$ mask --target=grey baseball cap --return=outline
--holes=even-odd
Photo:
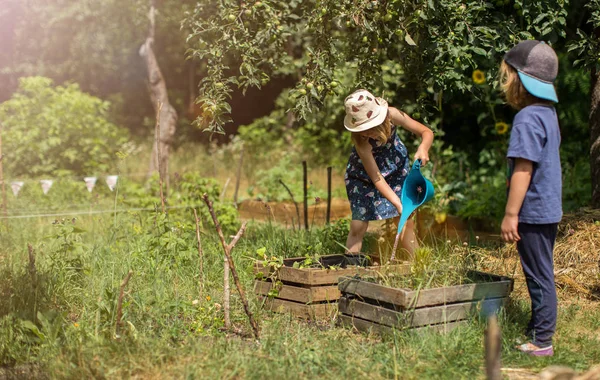
[[[558,58],[554,50],[547,44],[541,41],[533,40],[527,40],[519,43],[504,55],[504,61],[517,70],[518,74],[523,85],[530,94],[542,99],[558,102],[558,98],[553,83],[557,76],[558,72]]]

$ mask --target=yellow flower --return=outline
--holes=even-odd
[[[497,122],[495,125],[496,132],[500,135],[501,135],[505,134],[508,130],[509,129],[509,125],[507,123],[500,121],[502,122]]]
[[[73,324],[75,328],[79,327],[79,324],[77,323],[75,323]]]
[[[446,221],[447,217],[447,215],[445,212],[435,213],[435,220],[438,224],[442,224]]]
[[[206,300],[209,301],[211,300],[211,297],[210,296],[206,296]]]
[[[474,70],[472,74],[472,78],[475,84],[480,85],[485,83],[485,76],[484,72],[478,69],[476,70]]]

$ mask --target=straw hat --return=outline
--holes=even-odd
[[[345,99],[345,105],[346,115],[344,119],[344,125],[346,129],[352,132],[359,132],[367,130],[377,126],[383,123],[387,116],[388,104],[384,99],[373,96],[369,91],[361,89],[354,92]]]

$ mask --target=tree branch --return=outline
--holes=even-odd
[[[203,199],[207,205],[216,228],[230,269],[234,279],[235,284],[241,299],[245,311],[247,315],[255,337],[259,341],[259,330],[258,325],[253,316],[250,310],[248,302],[243,289],[231,255],[231,251],[240,239],[245,231],[248,222],[243,223],[240,229],[229,245],[226,244],[221,227],[214,211],[212,201],[210,201],[207,194],[203,194]]]
[[[121,323],[122,313],[122,306],[124,295],[124,290],[133,274],[133,270],[129,270],[128,274],[126,276],[120,286],[119,296],[118,298],[116,318],[115,334],[118,335],[119,333],[122,322]]]
[[[196,209],[195,208],[193,209],[194,213],[196,230],[197,243],[199,260],[200,272],[200,278],[199,282],[200,288],[200,292],[202,293],[204,283],[203,270],[203,253],[201,241],[200,232],[199,221]]]

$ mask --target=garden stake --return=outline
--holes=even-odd
[[[284,187],[287,191],[291,198],[294,204],[296,211],[298,220],[299,230],[300,228],[300,214],[297,202],[296,202],[292,193],[288,186],[280,179],[279,180],[279,181]],[[293,217],[292,219],[292,225],[293,223]]]
[[[248,222],[244,222],[238,232],[228,246],[226,243],[222,230],[215,213],[212,205],[212,201],[210,201],[206,192],[203,197],[208,207],[223,248],[225,253],[226,260],[233,276],[236,287],[242,301],[243,306],[253,330],[254,335],[257,340],[259,340],[259,331],[258,326],[249,308],[248,302],[240,282],[238,274],[231,256],[231,252],[245,231]]]
[[[240,157],[237,170],[236,177],[235,191],[234,192],[233,201],[237,209],[238,194],[241,178],[242,168],[244,153],[244,148],[242,145],[242,151],[241,149]]]
[[[118,298],[116,318],[115,332],[115,336],[118,337],[119,335],[121,325],[122,311],[122,306],[124,295],[124,290],[133,274],[133,270],[129,270],[128,274],[126,276],[120,286],[119,296]]]
[[[328,167],[327,168],[327,203],[326,220],[326,224],[329,225],[330,221],[331,201],[331,195],[332,175],[332,167],[330,166]]]
[[[308,206],[307,191],[308,193],[307,186],[307,163],[308,162],[304,161],[302,162],[303,168],[303,180],[304,202],[304,218],[305,230],[309,230],[308,219]]]
[[[29,264],[29,268],[28,268],[31,279],[32,286],[34,291],[34,298],[33,319],[37,322],[37,307],[38,285],[37,272],[35,264],[35,253],[30,243],[27,244],[28,250]]]
[[[231,178],[229,177],[228,177],[224,185],[221,193],[219,198],[220,202],[223,202],[227,188]]]
[[[199,259],[200,273],[199,286],[200,292],[200,296],[202,296],[203,290],[203,283],[204,285],[203,276],[203,254],[201,241],[200,232],[199,221],[196,209],[194,208],[193,210],[194,212],[196,231],[197,242]]]
[[[488,318],[488,325],[485,331],[485,340],[484,338],[485,350],[486,378],[489,380],[498,380],[502,379],[501,368],[501,334],[496,315],[490,315]]]

